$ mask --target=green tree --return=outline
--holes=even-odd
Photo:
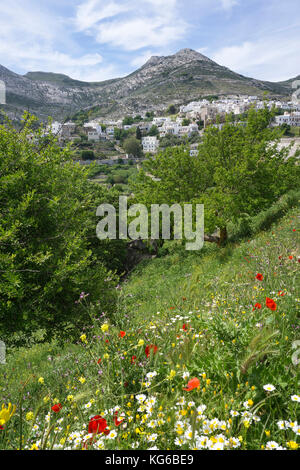
[[[95,158],[95,156],[94,151],[90,150],[85,150],[81,152],[81,159],[84,160],[94,160]]]
[[[137,201],[147,203],[203,203],[205,208],[205,227],[208,234],[214,233],[217,228],[220,232],[220,238],[206,236],[208,241],[226,242],[227,236],[227,228],[229,221],[246,220],[271,206],[277,199],[291,189],[300,187],[300,167],[295,157],[287,158],[290,150],[286,148],[279,150],[277,144],[282,134],[280,129],[270,127],[273,115],[267,108],[259,111],[249,110],[247,124],[237,124],[227,121],[221,130],[212,126],[207,129],[204,135],[203,143],[199,145],[199,157],[189,157],[189,147],[182,146],[169,149],[146,162],[138,177],[134,191]]]
[[[142,137],[142,135],[141,131],[139,127],[137,127],[136,132],[136,139],[140,141],[141,141]]]
[[[124,142],[123,146],[127,154],[132,155],[136,157],[140,157],[142,154],[142,149],[140,141],[133,137],[134,136],[127,138]]]
[[[176,114],[177,110],[176,106],[173,104],[169,105],[169,106],[166,111],[168,115]]]
[[[149,136],[157,136],[159,135],[159,131],[157,126],[155,125],[154,125],[150,128],[149,132]]]
[[[82,291],[89,292],[86,302],[95,302],[101,300],[101,308],[109,312],[114,308],[115,296],[115,284],[114,277],[107,268],[112,247],[108,242],[100,242],[96,236],[95,228],[99,220],[96,216],[96,208],[103,202],[115,201],[116,196],[99,185],[91,184],[88,179],[89,170],[73,162],[72,155],[68,148],[61,150],[53,136],[49,136],[47,146],[43,141],[42,137],[44,130],[40,129],[34,133],[34,142],[29,140],[34,120],[26,114],[21,132],[16,131],[9,122],[0,127],[0,332],[0,336],[8,342],[14,340],[13,333],[28,335],[40,328],[46,329],[48,339],[59,332],[60,337],[78,335],[78,328],[90,321],[81,307],[75,303]]]

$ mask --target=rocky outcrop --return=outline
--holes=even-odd
[[[180,104],[199,99],[203,96],[211,94],[250,94],[261,95],[266,91],[272,94],[281,95],[289,95],[291,91],[291,82],[273,83],[265,82],[245,77],[219,65],[204,55],[190,49],[183,49],[173,55],[163,57],[153,56],[138,70],[125,77],[96,83],[87,83],[74,80],[62,74],[52,74],[40,72],[30,72],[25,77],[14,73],[0,65],[0,79],[5,82],[7,90],[7,109],[22,111],[26,109],[42,117],[50,115],[58,119],[82,109],[88,109],[94,106],[98,107],[99,116],[109,115],[117,117],[130,113],[164,110],[171,103]]]

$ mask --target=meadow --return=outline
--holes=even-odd
[[[247,450],[298,449],[300,430],[299,362],[300,358],[299,313],[300,224],[299,207],[295,207],[267,230],[240,241],[230,242],[223,248],[208,244],[199,252],[187,252],[180,243],[170,242],[167,254],[140,264],[119,287],[118,305],[115,313],[108,315],[98,306],[90,307],[88,282],[84,293],[78,293],[78,308],[86,308],[87,327],[78,332],[77,342],[60,342],[59,338],[49,343],[37,344],[30,348],[8,348],[6,362],[0,366],[0,437],[0,449],[40,450],[45,449],[142,449],[199,450],[238,449]]]

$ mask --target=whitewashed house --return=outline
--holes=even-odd
[[[159,142],[156,136],[148,136],[142,138],[142,142],[143,150],[146,154],[148,152],[151,153],[156,153],[159,147]]]

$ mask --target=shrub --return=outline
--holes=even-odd
[[[72,161],[71,153],[68,149],[60,150],[53,135],[49,137],[49,143],[45,146],[41,139],[43,131],[39,129],[35,134],[35,142],[31,142],[28,137],[31,133],[33,118],[25,116],[22,132],[17,132],[9,122],[0,127],[0,323],[0,337],[8,341],[12,332],[21,332],[31,334],[34,330],[45,329],[47,338],[53,336],[58,330],[61,334],[69,329],[70,334],[87,320],[82,311],[75,303],[81,292],[88,289],[90,295],[86,298],[90,302],[101,300],[101,308],[108,311],[113,310],[115,297],[114,276],[108,271],[109,255],[103,248],[109,249],[107,244],[102,244],[96,237],[96,207],[108,198],[105,188],[93,185],[88,181],[88,171]]]

